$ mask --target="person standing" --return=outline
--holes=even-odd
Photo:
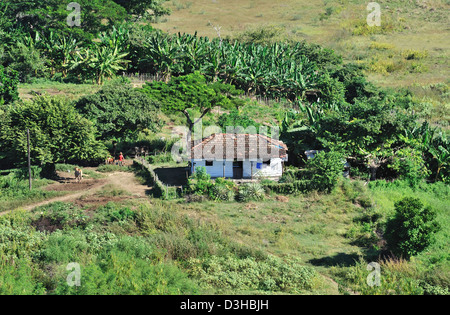
[[[124,157],[122,152],[120,152],[119,159],[119,166],[123,166],[123,163]]]

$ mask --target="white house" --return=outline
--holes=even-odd
[[[276,140],[266,136],[257,134],[235,134],[219,133],[203,139],[199,142],[192,145],[191,152],[191,173],[195,172],[195,169],[202,166],[206,168],[207,173],[213,178],[222,177],[236,179],[252,179],[260,177],[264,177],[277,179],[282,176],[284,163],[288,159],[287,151],[287,147],[282,141]]]

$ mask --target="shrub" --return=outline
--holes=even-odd
[[[368,66],[368,70],[375,73],[386,74],[401,70],[404,66],[404,62],[401,60],[395,60],[391,58],[383,59],[379,57],[373,57]]]
[[[97,215],[109,222],[129,220],[130,219],[134,219],[136,215],[135,212],[130,209],[130,208],[115,204],[116,203],[110,202],[109,203],[102,207],[97,210]]]
[[[430,173],[426,166],[422,151],[414,148],[409,147],[405,147],[397,151],[396,155],[393,158],[393,162],[387,167],[391,168],[397,172],[400,178],[405,180],[409,182],[411,186],[415,186],[421,181],[427,177]]]
[[[61,295],[65,294],[76,295],[110,295],[114,294],[127,295],[145,295],[154,294],[158,295],[179,294],[192,294],[197,292],[197,287],[178,266],[168,263],[152,263],[145,259],[140,258],[121,250],[115,249],[109,251],[103,251],[99,256],[97,261],[82,266],[81,281],[82,286],[75,286],[71,287],[67,286],[65,277],[59,277],[61,279],[54,290],[54,294]]]
[[[288,194],[294,194],[303,193],[309,191],[313,189],[313,185],[312,185],[310,180],[296,180],[292,182],[270,183],[264,183],[263,186],[266,189],[275,193],[283,194],[287,195]]]
[[[209,192],[209,196],[212,200],[219,201],[232,201],[235,199],[236,185],[231,181],[227,180],[223,178],[217,178],[214,183],[214,185],[210,188]]]
[[[295,293],[313,288],[317,280],[317,274],[314,269],[300,265],[297,261],[290,259],[284,260],[271,256],[261,260],[257,260],[251,257],[240,259],[233,256],[217,257],[219,256],[212,256],[202,260],[193,258],[189,260],[189,267],[191,275],[199,278],[206,287],[216,288],[220,290],[256,290],[272,292],[286,292]]]
[[[256,201],[264,199],[265,192],[261,184],[253,182],[254,183],[247,183],[243,184],[239,187],[238,194],[238,200],[243,202],[252,201]]]
[[[213,185],[210,175],[207,172],[205,167],[197,167],[194,172],[190,177],[188,180],[188,184],[187,191],[188,194],[207,195],[209,191]]]
[[[350,25],[348,27],[354,36],[360,35],[365,36],[377,34],[387,34],[399,30],[401,26],[400,21],[394,21],[388,18],[384,18],[382,23],[380,27],[373,27],[368,25],[367,21],[362,19],[360,20],[352,20],[346,24]]]
[[[312,174],[311,183],[316,190],[327,192],[331,192],[337,184],[343,173],[343,155],[335,151],[326,152],[321,150],[313,159],[308,160],[307,164],[307,168],[310,172]]]
[[[372,42],[369,47],[371,49],[384,51],[387,50],[391,50],[395,49],[395,46],[391,44],[387,43],[376,42]]]
[[[388,242],[388,247],[396,254],[402,255],[408,258],[419,253],[435,242],[434,234],[440,230],[439,224],[435,220],[436,216],[436,212],[429,207],[424,207],[423,203],[418,198],[406,197],[394,204],[396,212],[394,217],[389,221],[386,227],[386,238]]]
[[[171,153],[169,152],[170,153],[165,153],[161,154],[153,155],[148,156],[147,159],[149,163],[154,164],[170,162],[174,161],[174,160]]]
[[[428,55],[428,51],[421,51],[408,49],[408,50],[402,52],[402,56],[407,60],[417,60],[426,58]]]
[[[332,272],[335,276],[339,277],[344,286],[356,291],[362,295],[387,295],[391,294],[400,295],[423,295],[423,289],[419,286],[419,281],[410,276],[415,273],[415,270],[403,260],[389,261],[379,261],[381,274],[380,281],[380,285],[369,286],[367,281],[370,272],[367,270],[368,262],[361,259],[355,263],[357,264],[347,267],[333,267]]]
[[[18,72],[14,70],[7,68],[6,69],[0,64],[0,105],[11,103],[19,99],[18,86],[19,81],[18,76]]]
[[[0,257],[0,295],[38,295],[45,294],[46,291],[42,283],[35,281],[33,273],[33,269],[30,265],[30,262],[25,260],[19,260],[15,261],[15,264],[10,264],[4,261]]]
[[[59,202],[54,203],[40,207],[34,210],[34,219],[32,223],[38,230],[43,231],[48,231],[52,232],[56,229],[62,229],[74,227],[85,227],[87,223],[88,218],[81,209],[71,204],[67,203]]]
[[[45,241],[45,236],[41,233],[36,231],[30,227],[15,227],[9,226],[9,222],[7,221],[0,225],[0,260],[11,261],[24,258],[25,259],[33,258],[39,255],[42,248],[43,248]]]

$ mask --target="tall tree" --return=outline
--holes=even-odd
[[[199,121],[216,106],[228,107],[232,107],[236,105],[233,95],[239,92],[233,88],[230,90],[230,86],[221,83],[207,84],[205,77],[198,72],[184,76],[175,77],[168,83],[158,81],[147,83],[143,86],[143,91],[152,98],[158,100],[162,106],[162,110],[169,112],[182,112],[186,117],[189,130],[193,130],[195,124]],[[191,115],[190,110],[194,110],[200,112],[200,117],[195,119]],[[227,93],[222,93],[227,90]]]
[[[156,131],[159,125],[158,118],[159,104],[140,91],[128,85],[118,83],[105,86],[95,94],[83,97],[76,104],[76,108],[85,116],[94,121],[103,140],[118,138],[131,138],[136,135],[137,131],[144,129]]]
[[[101,161],[106,155],[105,146],[96,140],[97,132],[93,124],[76,111],[74,105],[65,99],[46,96],[38,96],[31,101],[27,101],[8,107],[0,125],[0,152],[4,152],[5,164],[17,166],[25,165],[27,158],[27,141],[26,130],[30,128],[31,146],[31,160],[34,165],[39,165],[69,162],[82,164]]]
[[[113,24],[121,22],[127,18],[127,14],[126,9],[116,3],[112,0],[76,0],[80,7],[80,26],[71,26],[67,21],[69,14],[73,13],[67,5],[74,1],[68,0],[2,0],[2,5],[5,9],[4,13],[9,20],[14,21],[15,27],[21,27],[30,34],[37,32],[46,33],[53,31],[67,36],[70,34],[80,39],[92,39],[96,33],[107,29]]]

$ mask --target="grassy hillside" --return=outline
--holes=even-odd
[[[269,194],[262,201],[244,202],[187,202],[183,199],[164,201],[151,198],[135,198],[115,187],[106,186],[92,195],[86,195],[69,203],[57,202],[39,207],[29,212],[19,211],[0,217],[0,228],[3,245],[0,252],[7,261],[15,261],[14,266],[4,263],[0,263],[0,294],[337,294],[415,294],[447,292],[449,270],[447,244],[449,233],[448,216],[449,188],[441,183],[415,189],[400,181],[390,184],[381,181],[365,186],[363,182],[343,180],[332,194],[313,193],[288,196]],[[434,245],[410,261],[390,259],[379,260],[378,254],[383,245],[376,232],[393,213],[393,203],[403,196],[418,196],[437,211],[437,219],[443,228],[438,234]],[[81,264],[81,287],[70,287],[66,285],[67,272],[65,268],[70,261]],[[367,285],[367,263],[377,261],[381,264],[382,281],[380,286],[371,287]]]
[[[370,29],[366,22],[368,1],[356,0],[317,1],[295,0],[170,0],[165,4],[173,10],[171,15],[157,18],[153,26],[171,33],[186,33],[256,42],[308,41],[335,50],[345,61],[363,65],[369,80],[378,86],[411,91],[412,100],[400,93],[387,99],[365,98],[341,107],[318,108],[317,113],[306,107],[296,112],[285,98],[262,101],[248,96],[240,98],[238,116],[259,125],[282,125],[289,145],[290,163],[305,143],[314,147],[321,141],[333,151],[342,143],[349,158],[357,159],[348,179],[342,178],[342,159],[335,160],[339,180],[331,178],[333,166],[322,172],[308,165],[287,166],[280,185],[268,179],[261,180],[258,199],[242,199],[238,187],[190,179],[184,186],[184,193],[162,198],[165,185],[179,185],[177,176],[185,180],[187,162],[183,164],[172,161],[169,152],[176,138],[172,138],[176,126],[187,126],[187,117],[180,111],[173,113],[165,103],[157,117],[161,124],[152,131],[145,122],[128,135],[102,137],[97,130],[82,139],[100,138],[107,149],[126,153],[128,166],[104,165],[84,168],[83,183],[74,183],[72,162],[55,156],[57,177],[53,180],[41,178],[42,164],[33,166],[33,190],[28,190],[27,169],[2,170],[0,181],[0,294],[336,294],[448,294],[450,287],[450,263],[448,245],[450,234],[448,167],[447,140],[437,132],[434,139],[419,128],[421,120],[450,131],[449,49],[450,45],[450,0],[380,0],[382,27]],[[405,197],[416,197],[435,210],[440,229],[433,244],[418,254],[404,259],[391,254],[386,232],[388,224],[396,213],[394,204]],[[19,97],[24,100],[40,99],[37,95],[62,96],[72,102],[103,89],[89,79],[71,80],[56,76],[52,79],[48,72],[19,84]],[[117,98],[99,103],[98,112],[115,115],[129,112],[109,105],[128,105],[138,98],[131,87],[146,86],[142,78],[132,77],[129,88],[123,79],[109,80],[122,72],[116,71],[105,79],[104,85],[116,84]],[[131,153],[138,146],[147,150],[147,157],[159,179],[132,164]],[[203,127],[215,125],[234,115],[230,109],[216,106],[203,117]],[[66,266],[73,261],[81,265],[83,286],[68,287]],[[380,287],[367,284],[369,262],[380,263],[382,275]],[[134,56],[135,67],[154,51],[135,42],[130,51],[143,50]],[[326,174],[334,186],[327,194],[316,187],[302,191],[303,185],[315,186]],[[19,117],[19,122],[25,121],[17,107],[7,105],[8,111],[0,109],[1,117]],[[86,115],[97,128],[107,124],[99,121],[94,110]],[[384,158],[388,161],[374,167],[378,180],[369,180],[372,164]],[[46,135],[58,129],[43,124],[37,130]],[[133,68],[143,72],[164,71],[156,66]],[[369,155],[352,157],[361,143]],[[188,108],[191,117],[202,115],[201,108]],[[30,124],[38,124],[30,113],[23,111]],[[234,197],[226,199],[217,197],[230,191]],[[133,40],[145,38],[143,33],[134,34]],[[119,119],[110,123],[116,128],[123,123]],[[5,125],[13,131],[14,124],[5,119]],[[4,137],[6,145],[17,139]],[[408,131],[412,134],[402,139],[403,131]],[[43,101],[41,108],[54,106]],[[172,55],[175,65],[181,61]],[[418,124],[409,130],[409,122]],[[177,48],[191,47],[176,43]],[[130,111],[133,118],[141,115]],[[324,176],[307,177],[312,173]],[[329,156],[325,162],[334,164]],[[277,71],[273,78],[280,80]]]
[[[216,37],[220,27],[220,36],[233,38],[247,32],[269,27],[276,30],[275,35],[276,39],[308,40],[333,49],[342,54],[347,61],[354,61],[368,65],[369,78],[382,85],[399,87],[417,84],[422,85],[443,82],[448,82],[449,74],[448,54],[450,46],[449,35],[449,13],[450,5],[448,1],[440,0],[378,1],[381,7],[381,27],[368,27],[366,21],[368,13],[366,9],[367,1],[357,0],[323,1],[289,0],[285,1],[251,0],[231,0],[227,1],[213,0],[172,0],[167,5],[173,10],[170,16],[162,18],[154,26],[169,32],[193,33],[197,31],[200,36]],[[416,54],[411,56],[413,50]]]

